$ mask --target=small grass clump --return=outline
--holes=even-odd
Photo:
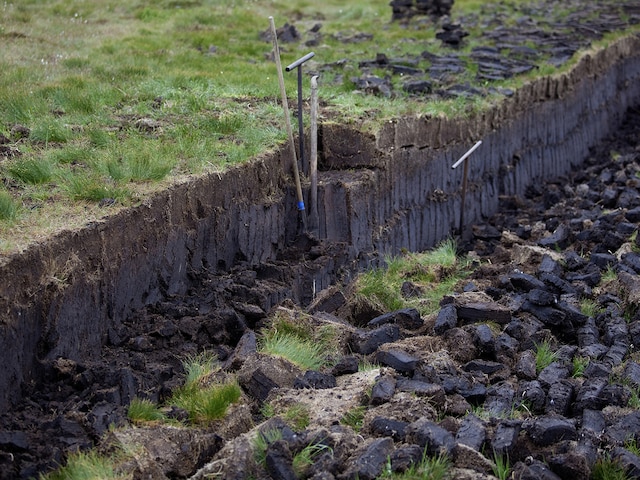
[[[196,384],[187,384],[175,391],[167,403],[183,409],[188,412],[190,421],[197,424],[206,424],[225,416],[227,410],[230,405],[237,402],[241,396],[241,390],[239,386],[235,381],[223,384],[214,384],[203,387]]]
[[[500,480],[506,480],[509,476],[511,470],[511,466],[510,461],[508,455],[504,455],[494,452],[493,458],[494,462],[492,469],[494,475]]]
[[[557,357],[556,353],[552,349],[550,343],[547,341],[543,341],[542,343],[536,344],[535,351],[536,368],[536,372],[539,373],[545,368],[555,361]]]
[[[457,258],[455,241],[450,239],[444,241],[433,250],[421,253],[408,253],[402,256],[389,259],[385,267],[371,270],[358,276],[356,283],[356,295],[364,301],[372,304],[383,310],[391,311],[409,307],[417,308],[424,315],[435,312],[438,308],[439,302],[445,294],[450,293],[458,282],[464,278],[470,271],[468,263]],[[402,287],[405,282],[411,282],[419,294],[405,298],[402,293]]]
[[[7,222],[11,222],[16,218],[18,210],[16,203],[8,192],[0,190],[0,221]]]
[[[333,450],[327,445],[320,443],[310,443],[294,456],[293,461],[293,469],[297,478],[305,478],[305,473],[309,467],[315,463],[317,457],[325,453],[333,454]]]
[[[629,480],[630,478],[627,474],[623,466],[608,457],[600,459],[596,462],[592,470],[591,479],[594,480]]]
[[[449,478],[451,467],[451,462],[447,455],[441,454],[436,456],[430,457],[425,453],[420,463],[411,465],[408,469],[403,472],[392,472],[389,463],[386,470],[379,478],[394,480],[419,480],[423,479],[436,480],[442,480]]]
[[[241,396],[241,389],[235,380],[222,383],[212,382],[211,377],[213,373],[217,371],[217,365],[211,353],[204,353],[189,358],[184,363],[186,376],[184,385],[174,391],[167,403],[182,409],[188,412],[190,422],[198,424],[207,424],[214,420],[224,417],[230,405],[237,402]]]
[[[260,351],[267,354],[281,357],[306,370],[316,370],[328,364],[330,358],[338,349],[338,336],[334,328],[327,325],[318,327],[311,323],[308,317],[302,314],[290,311],[283,310],[276,312],[269,326],[262,330],[259,341]]]
[[[261,351],[268,354],[283,357],[301,368],[308,370],[318,370],[324,363],[324,351],[321,345],[308,340],[303,339],[289,332],[282,332],[275,330],[271,331],[263,332],[261,339]]]
[[[54,169],[52,164],[45,158],[29,158],[25,160],[17,162],[12,165],[8,168],[10,174],[14,179],[24,183],[33,185],[46,183],[50,181],[54,174]]]
[[[603,307],[599,306],[597,302],[591,299],[585,299],[580,300],[580,309],[582,313],[590,317],[594,317],[603,311]]]
[[[635,409],[640,409],[640,387],[636,387],[631,389],[631,395],[628,404],[629,407]]]
[[[116,462],[111,458],[102,456],[93,451],[73,453],[68,456],[66,465],[55,471],[47,474],[39,476],[39,480],[93,480],[97,479],[104,480],[123,480],[130,477],[126,475],[116,473]]]
[[[305,430],[309,426],[310,420],[310,413],[309,408],[307,405],[300,403],[296,403],[287,408],[282,415],[283,418],[294,430],[299,432]]]
[[[588,357],[580,356],[574,356],[572,360],[572,378],[579,378],[583,376],[586,368],[589,364],[590,360]]]
[[[367,408],[366,406],[357,406],[347,411],[340,420],[340,424],[346,425],[352,428],[355,432],[359,432],[362,428],[365,414],[366,414]]]
[[[253,457],[255,462],[262,467],[266,467],[266,452],[269,445],[283,438],[282,432],[277,429],[269,429],[264,432],[259,432],[254,438],[252,443],[253,449]]]
[[[163,421],[165,417],[156,404],[147,399],[141,399],[136,397],[131,402],[128,409],[127,415],[130,421],[134,423],[145,423]]]

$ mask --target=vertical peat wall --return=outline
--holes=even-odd
[[[470,224],[496,212],[499,195],[521,193],[529,185],[571,171],[587,157],[589,149],[619,125],[625,110],[640,103],[640,37],[630,36],[599,52],[584,56],[569,74],[530,82],[497,106],[481,114],[458,121],[435,118],[404,118],[382,125],[375,136],[332,124],[323,126],[319,188],[320,239],[344,244],[346,254],[311,273],[299,267],[300,283],[313,281],[319,289],[329,285],[342,265],[365,267],[381,254],[430,248],[457,228],[461,205],[459,194],[463,170],[450,167],[477,139],[484,142],[471,159],[464,219]],[[298,222],[285,145],[279,150],[219,176],[213,174],[175,185],[141,205],[75,231],[64,232],[21,253],[0,260],[0,363],[0,408],[7,408],[21,395],[21,385],[37,378],[38,360],[62,356],[74,359],[99,354],[110,327],[118,324],[136,308],[185,291],[190,283],[190,273],[204,269],[225,271],[239,261],[257,265],[275,260],[296,236]],[[306,303],[306,289],[293,285],[291,291],[294,300]]]

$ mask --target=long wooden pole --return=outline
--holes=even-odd
[[[306,230],[306,216],[304,213],[305,208],[301,185],[295,146],[286,92],[280,57],[280,53],[277,40],[277,31],[275,25],[274,19],[271,15],[269,18],[273,41],[274,56],[276,64],[281,94],[286,127],[289,140],[291,157],[292,158],[295,184],[297,193],[298,209],[301,213],[303,226]]]

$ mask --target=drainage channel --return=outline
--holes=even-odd
[[[181,358],[213,346],[220,359],[227,358],[245,331],[259,329],[272,307],[287,301],[308,305],[320,291],[364,268],[379,264],[384,255],[428,249],[455,231],[461,214],[460,189],[463,175],[450,168],[479,138],[483,142],[469,165],[465,217],[470,225],[498,211],[500,197],[523,193],[527,187],[570,172],[583,162],[592,147],[620,124],[625,110],[640,103],[640,68],[638,38],[629,38],[581,63],[569,77],[541,80],[523,88],[517,97],[483,116],[455,123],[440,119],[402,119],[383,127],[376,139],[352,130],[323,126],[323,169],[319,181],[319,240],[298,233],[289,218],[297,218],[291,191],[284,190],[282,202],[270,203],[263,200],[238,204],[228,215],[218,212],[215,227],[207,223],[208,206],[190,196],[188,225],[174,224],[175,232],[153,236],[155,244],[139,245],[163,259],[134,273],[122,265],[136,256],[135,248],[117,258],[121,268],[103,272],[111,276],[98,285],[91,285],[79,268],[64,292],[45,287],[46,306],[25,302],[10,309],[26,322],[34,322],[31,332],[11,325],[3,341],[7,343],[2,360],[6,366],[3,403],[9,408],[1,418],[0,445],[1,478],[29,478],[63,460],[64,452],[89,447],[112,426],[124,423],[126,404],[141,394],[157,402],[180,382]],[[242,171],[259,186],[261,195],[274,189],[279,179],[264,180],[262,173],[271,169],[255,164]],[[84,240],[101,239],[120,227],[96,227]],[[217,250],[194,238],[219,239],[227,250]],[[166,221],[166,209],[174,208],[181,191],[173,191],[161,217]],[[219,206],[234,203],[223,193],[218,193]],[[91,257],[89,241],[86,252],[75,254],[81,261]],[[143,223],[149,223],[145,213],[133,212]],[[271,161],[286,164],[282,153]],[[243,229],[229,223],[232,215]],[[104,257],[105,242],[96,247]],[[241,175],[229,182],[236,188]],[[209,190],[205,182],[194,190]],[[146,285],[141,276],[155,279]],[[149,269],[165,270],[151,275]],[[272,231],[285,232],[273,237]]]

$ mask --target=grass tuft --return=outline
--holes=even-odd
[[[196,383],[186,384],[175,391],[167,403],[183,409],[188,412],[190,421],[195,424],[207,424],[213,421],[224,417],[229,406],[237,402],[241,396],[241,390],[239,386],[236,382],[230,382],[225,384],[213,384],[208,386],[202,387]]]
[[[437,480],[443,480],[449,477],[451,466],[451,461],[444,453],[433,457],[428,457],[425,452],[421,461],[419,464],[412,464],[408,469],[403,472],[395,472],[391,471],[391,467],[389,463],[386,470],[380,477],[384,479],[399,480],[418,480],[422,479]]]
[[[46,475],[41,475],[39,480],[93,480],[97,479],[104,480],[116,480],[128,478],[126,475],[116,473],[115,462],[110,458],[98,455],[96,452],[91,451],[86,453],[80,452],[70,454],[68,458],[65,466],[57,470]]]
[[[182,409],[188,412],[190,422],[197,424],[207,424],[213,421],[224,417],[229,406],[235,403],[240,399],[242,392],[240,386],[234,381],[229,381],[225,383],[211,383],[211,375],[216,372],[218,367],[213,354],[206,352],[188,358],[183,364],[186,376],[184,385],[174,391],[166,403]]]
[[[628,480],[629,478],[624,468],[618,463],[612,460],[608,456],[601,459],[596,462],[592,470],[591,479],[594,480]]]
[[[413,307],[419,310],[421,314],[426,315],[435,312],[439,307],[439,303],[443,296],[451,292],[457,283],[469,273],[469,267],[467,263],[459,259],[456,254],[456,242],[450,239],[443,242],[431,251],[419,253],[408,253],[402,256],[388,259],[386,267],[371,270],[359,275],[356,281],[356,295],[361,301],[370,303],[382,310],[392,311],[408,307]],[[421,294],[408,298],[402,296],[402,285],[408,280],[421,290]]]
[[[289,332],[281,332],[277,330],[264,331],[261,338],[261,351],[268,354],[283,357],[301,368],[308,370],[318,370],[325,362],[324,350],[322,345],[300,337]]]
[[[539,373],[545,368],[555,361],[557,357],[556,353],[552,349],[550,344],[547,340],[539,344],[536,344],[535,348],[536,372]]]
[[[10,175],[17,180],[27,184],[43,184],[49,182],[52,178],[54,173],[54,169],[51,163],[46,158],[29,158],[15,163],[8,168]]]
[[[365,415],[367,410],[367,406],[357,406],[347,411],[340,420],[341,424],[349,426],[357,433],[360,431],[363,425]]]
[[[574,356],[572,360],[572,378],[579,378],[583,376],[586,369],[590,361],[589,357],[579,356]]]
[[[0,190],[0,221],[8,222],[12,222],[16,218],[18,209],[16,203],[10,194],[6,191]]]
[[[164,415],[154,403],[147,399],[141,399],[136,397],[130,403],[127,414],[128,418],[134,423],[158,422],[165,419]]]
[[[494,452],[494,463],[492,467],[493,474],[500,480],[505,480],[509,478],[509,474],[511,470],[511,467],[508,455],[502,455]]]

